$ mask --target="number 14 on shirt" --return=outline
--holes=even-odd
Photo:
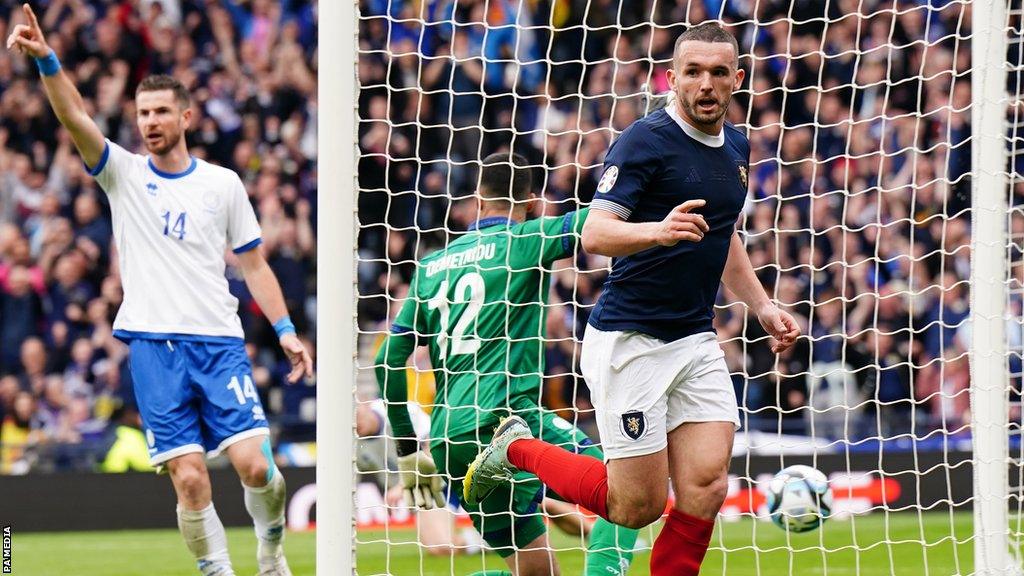
[[[181,211],[174,220],[172,227],[172,213],[165,210],[162,215],[164,222],[163,234],[166,236],[176,235],[179,240],[183,240],[186,232],[186,213]]]

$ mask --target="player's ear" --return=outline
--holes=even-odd
[[[734,91],[740,89],[743,81],[745,77],[745,69],[739,68],[736,72],[736,76],[734,86]]]
[[[536,214],[536,210],[538,203],[539,199],[536,193],[531,192],[528,198],[525,203],[526,212],[527,216],[532,216]]]
[[[674,69],[674,65],[669,67],[669,68],[666,72],[666,78],[671,90],[675,92],[676,80],[676,74]]]
[[[186,130],[190,128],[193,115],[193,109],[190,107],[186,107],[182,112],[182,119],[184,127]]]

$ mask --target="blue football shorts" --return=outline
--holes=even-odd
[[[149,450],[150,464],[157,466],[184,454],[206,452],[212,458],[232,444],[250,437],[269,435],[267,420],[252,378],[252,369],[241,338],[214,342],[171,339],[156,340],[134,338],[129,345],[129,362]]]

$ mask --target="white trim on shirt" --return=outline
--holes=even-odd
[[[615,202],[604,199],[594,199],[591,204],[591,209],[607,211],[615,214],[623,220],[628,220],[631,214],[631,210]]]
[[[689,137],[707,146],[716,148],[723,147],[725,142],[724,127],[718,135],[713,136],[699,130],[682,119],[677,110],[675,105],[671,105],[665,109],[668,114],[680,127]]]

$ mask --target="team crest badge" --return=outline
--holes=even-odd
[[[622,414],[622,432],[629,438],[633,440],[638,440],[643,436],[646,431],[646,421],[643,412],[636,411]]]
[[[746,189],[748,185],[748,170],[746,166],[740,165],[738,168],[738,173],[741,184],[744,189]]]
[[[209,213],[216,213],[219,207],[220,203],[220,199],[219,195],[215,192],[210,191],[203,198],[204,210]]]
[[[613,165],[608,167],[603,174],[598,184],[597,189],[597,193],[607,193],[612,189],[616,182],[618,174],[618,167]]]

